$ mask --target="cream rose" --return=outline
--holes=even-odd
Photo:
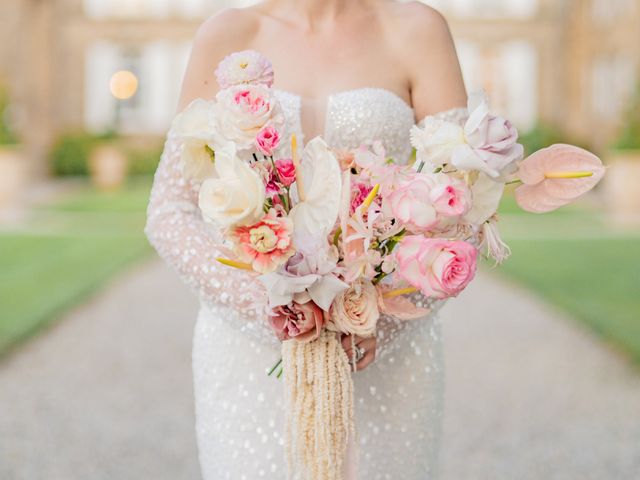
[[[330,311],[330,320],[328,328],[332,330],[350,334],[354,334],[363,337],[369,337],[375,334],[377,322],[380,315],[378,308],[378,298],[376,288],[371,282],[361,279],[359,279],[335,298]]]
[[[270,126],[281,132],[284,122],[284,118],[279,104],[271,90],[263,85],[248,85],[235,86],[219,91],[216,97],[216,103],[214,119],[217,132],[228,141],[234,142],[239,151],[249,150],[255,147],[256,138],[261,130],[266,126]]]
[[[249,165],[238,158],[233,143],[228,143],[216,151],[215,170],[219,177],[206,180],[202,183],[199,195],[199,205],[204,219],[219,226],[224,227],[255,224],[263,215],[263,209],[265,201],[265,187],[260,177]]]

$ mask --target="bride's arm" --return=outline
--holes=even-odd
[[[434,9],[419,2],[413,2],[408,5],[408,15],[405,21],[406,26],[401,53],[410,80],[411,98],[416,118],[420,120],[427,116],[467,105],[467,96],[460,65],[452,37],[446,19]]]
[[[220,238],[201,217],[197,200],[200,183],[185,177],[181,165],[182,141],[169,132],[159,165],[155,175],[148,207],[145,232],[150,242],[162,258],[178,272],[182,279],[198,293],[202,301],[211,305],[226,305],[235,307],[238,312],[250,317],[259,317],[264,303],[264,292],[248,272],[221,265],[215,257],[226,256],[220,248]],[[223,39],[226,30],[218,25],[224,19],[219,15],[207,21],[200,29],[195,41],[188,70],[185,76],[180,110],[195,98],[210,98],[215,95],[216,84],[213,72],[219,60],[234,47],[229,45],[238,39]],[[235,15],[226,11],[222,16]]]

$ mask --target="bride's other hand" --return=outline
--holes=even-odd
[[[375,359],[377,340],[375,336],[365,338],[355,335],[355,344],[359,347],[364,349],[365,353],[362,359],[356,363],[357,370],[362,370],[371,364]],[[352,348],[352,342],[351,335],[343,334],[341,341],[343,347],[351,363],[354,355]]]

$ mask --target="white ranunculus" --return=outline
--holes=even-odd
[[[181,165],[184,175],[188,178],[200,180],[213,176],[215,172],[212,159],[207,147],[215,143],[216,134],[211,119],[214,103],[203,99],[196,99],[182,112],[176,116],[172,124],[171,131],[172,135],[182,140],[183,146],[181,157]]]
[[[416,169],[422,163],[431,167],[432,170],[445,164],[450,163],[452,154],[455,148],[465,143],[464,133],[462,127],[454,123],[450,122],[430,116],[425,118],[424,125],[422,128],[415,126],[411,128],[411,144],[416,150],[417,155],[415,165]]]
[[[211,178],[203,182],[199,193],[199,205],[204,219],[221,227],[255,224],[263,215],[263,208],[265,200],[265,186],[258,174],[246,163],[239,159],[236,153],[235,147],[231,142],[216,149],[216,157],[215,168],[218,178]]]
[[[214,120],[216,130],[225,141],[235,142],[238,151],[248,150],[254,148],[256,137],[262,128],[268,125],[272,126],[277,130],[281,131],[284,124],[284,117],[280,106],[271,89],[263,85],[244,84],[230,87],[219,91],[216,97]]]

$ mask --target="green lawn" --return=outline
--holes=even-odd
[[[87,186],[80,191],[56,203],[37,210],[29,222],[19,230],[0,233],[0,350],[1,354],[46,324],[52,321],[68,308],[79,303],[116,273],[133,262],[145,256],[151,251],[143,234],[146,205],[150,183],[150,179],[139,179],[131,182],[122,191],[111,193],[99,193]]]
[[[549,301],[565,310],[578,320],[583,322],[609,342],[630,355],[636,362],[640,362],[640,233],[618,232],[608,227],[602,214],[583,206],[574,206],[544,215],[535,215],[517,211],[511,198],[505,198],[501,211],[503,215],[501,220],[503,237],[512,249],[512,257],[496,270],[529,287]]]

